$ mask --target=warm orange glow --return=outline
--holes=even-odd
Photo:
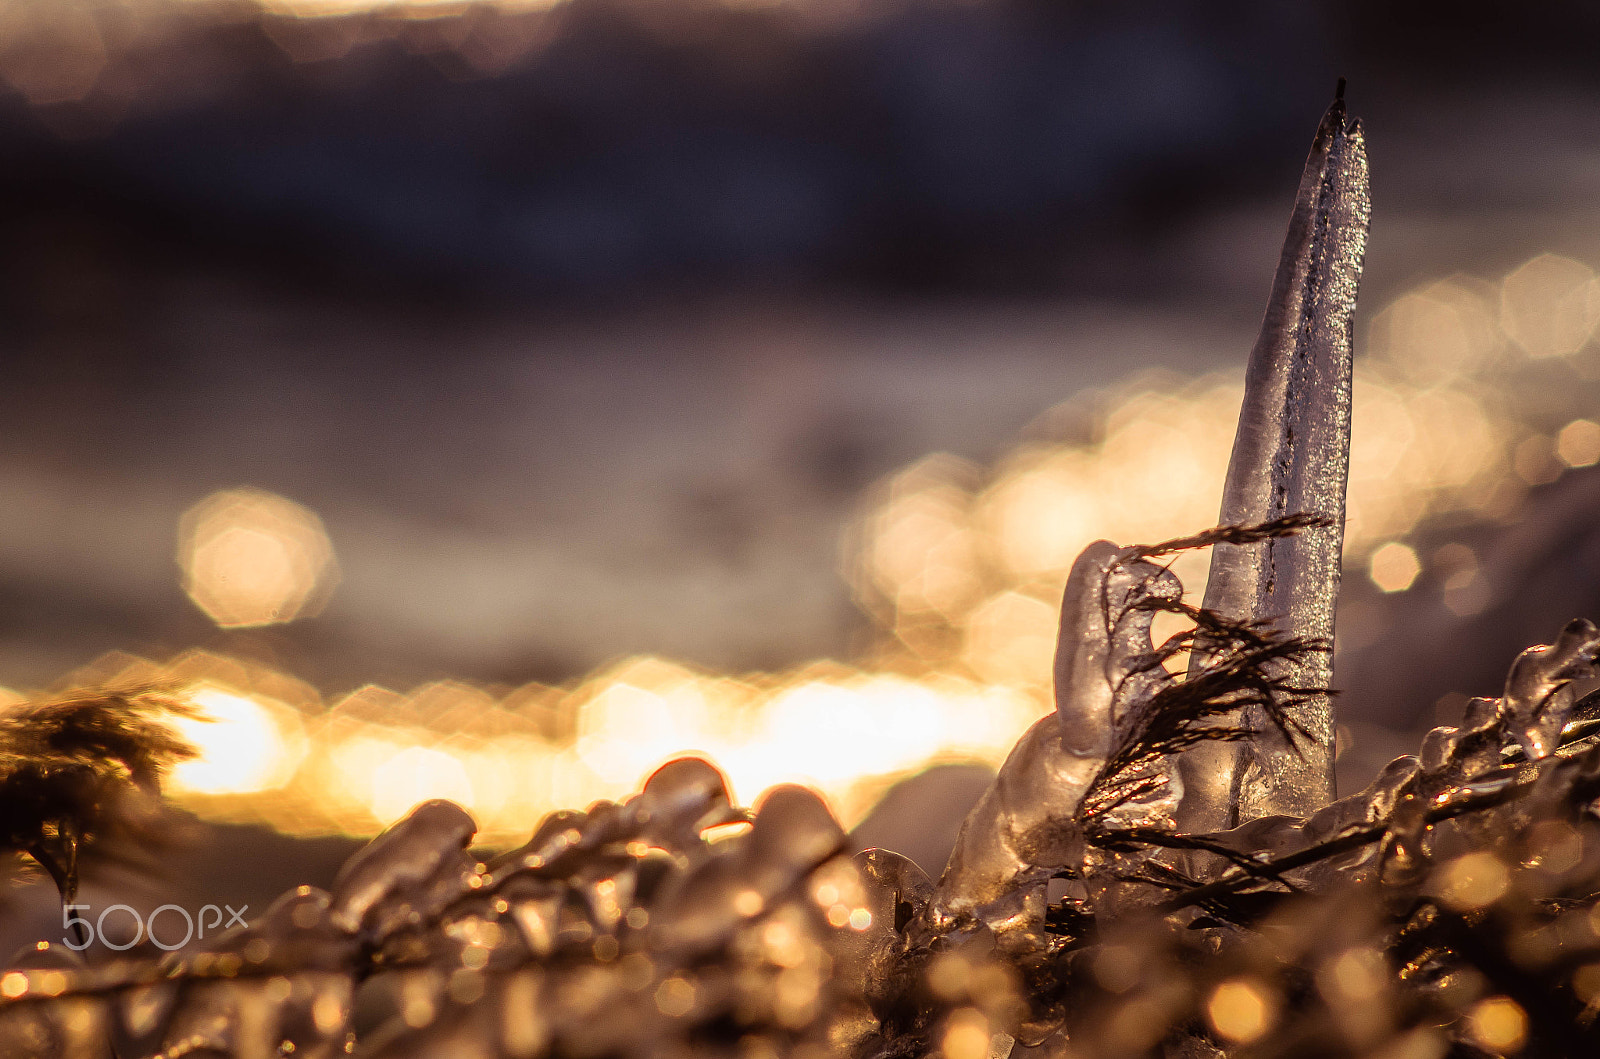
[[[658,659],[644,658],[630,661],[613,671],[611,679],[601,683],[580,709],[578,754],[585,764],[606,780],[626,786],[666,759],[685,752],[706,751],[705,741],[730,718],[713,719],[714,706],[703,683],[689,670]]]
[[[1370,330],[1371,345],[1404,381],[1424,386],[1483,371],[1497,359],[1503,342],[1497,326],[1492,287],[1459,275],[1449,280],[1431,283],[1402,296],[1376,316]]]
[[[567,689],[529,685],[498,698],[470,685],[450,681],[426,685],[404,695],[374,687],[360,689],[326,708],[307,685],[230,658],[193,651],[165,666],[113,655],[79,676],[89,682],[174,681],[191,687],[189,694],[215,721],[182,721],[183,732],[201,748],[202,757],[175,770],[169,787],[177,801],[212,819],[266,823],[292,834],[372,834],[427,798],[451,798],[474,812],[486,841],[517,840],[542,813],[625,795],[653,768],[682,753],[708,754],[726,771],[736,796],[748,801],[775,784],[797,781],[821,790],[847,825],[860,820],[890,782],[943,757],[999,763],[1019,733],[1047,707],[1034,690],[993,686],[955,675],[908,676],[870,673],[834,664],[735,680],[651,658],[632,659]],[[551,738],[545,730],[550,711],[574,717],[569,738]]]
[[[198,758],[178,764],[170,777],[176,790],[204,794],[227,794],[260,791],[280,787],[292,777],[302,755],[304,738],[297,713],[284,705],[229,692],[213,686],[200,686],[186,696],[204,711],[205,718],[176,718],[172,724],[201,752]]]
[[[1231,1041],[1247,1044],[1260,1038],[1270,1029],[1275,1014],[1273,998],[1267,989],[1258,983],[1240,979],[1234,979],[1223,983],[1216,988],[1206,1005],[1206,1013],[1212,1026],[1219,1035]]]
[[[941,1039],[941,1048],[946,1059],[987,1059],[992,1055],[991,1046],[992,1033],[987,1017],[974,1008],[958,1008],[950,1017]]]
[[[1477,852],[1460,856],[1439,869],[1431,887],[1445,906],[1458,911],[1474,911],[1491,905],[1506,893],[1510,885],[1510,873],[1506,865],[1489,852]]]
[[[959,482],[970,466],[952,457],[935,454],[899,474],[891,484],[886,503],[873,514],[866,554],[866,571],[871,583],[889,595],[896,610],[909,616],[930,613],[949,616],[972,602],[980,587],[976,574],[979,542],[966,516],[971,500]]]
[[[1037,597],[1007,590],[991,598],[975,609],[967,622],[963,659],[978,675],[994,684],[1023,685],[1043,685],[1048,683],[1055,648],[1056,606]]]
[[[318,611],[337,578],[332,548],[319,518],[308,509],[276,495],[255,489],[234,489],[213,494],[186,512],[181,521],[178,557],[186,593],[219,625],[225,627],[255,626],[285,622]]]
[[[387,824],[399,819],[419,803],[433,798],[445,798],[470,807],[477,802],[472,783],[462,762],[447,752],[414,745],[398,751],[372,770],[370,782],[370,806],[374,817]]]
[[[1319,976],[1324,994],[1336,1004],[1358,1005],[1370,1003],[1381,995],[1386,987],[1387,970],[1382,954],[1370,948],[1354,948],[1346,951],[1329,964],[1325,965]]]
[[[1493,996],[1478,1002],[1468,1014],[1467,1025],[1472,1038],[1485,1049],[1496,1054],[1508,1054],[1518,1051],[1527,1040],[1528,1018],[1521,1006],[1507,996]]]

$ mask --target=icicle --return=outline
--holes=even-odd
[[[1223,524],[1255,524],[1306,511],[1327,521],[1294,537],[1215,547],[1204,606],[1236,620],[1275,620],[1287,635],[1331,642],[1340,571],[1351,401],[1351,324],[1365,248],[1370,209],[1366,155],[1360,123],[1346,118],[1341,81],[1339,95],[1321,123],[1306,164],[1264,322],[1247,370],[1246,391],[1225,487],[1220,520]],[[1221,830],[1250,817],[1277,814],[1307,816],[1332,800],[1334,727],[1326,696],[1296,706],[1293,717],[1309,736],[1297,747],[1259,717],[1246,717],[1259,734],[1245,744],[1203,744],[1190,749],[1179,762],[1185,790],[1179,826],[1188,833]],[[1294,684],[1326,689],[1332,677],[1330,656],[1308,658],[1291,667]]]

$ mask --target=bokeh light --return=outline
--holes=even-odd
[[[286,622],[317,612],[338,579],[332,546],[318,516],[305,507],[265,491],[243,488],[214,493],[187,511],[181,520],[178,554],[186,594],[220,627],[246,627]]]
[[[74,675],[84,683],[176,683],[213,720],[182,722],[202,756],[174,771],[171,791],[175,800],[210,820],[266,824],[297,835],[372,834],[428,798],[448,797],[474,812],[486,841],[513,841],[546,811],[625,795],[653,768],[683,753],[710,754],[725,771],[736,793],[748,800],[778,783],[799,782],[821,790],[846,823],[860,820],[892,781],[942,759],[997,763],[1047,704],[1031,690],[991,686],[945,673],[914,678],[828,663],[779,674],[717,675],[648,657],[632,659],[565,688],[534,684],[498,693],[456,681],[429,683],[404,694],[369,685],[326,705],[313,688],[261,666],[198,650],[164,665],[117,653]]]
[[[1556,451],[1560,458],[1570,467],[1590,466],[1600,461],[1600,425],[1589,419],[1577,419],[1563,427],[1556,439]]]
[[[1565,356],[1577,352],[1590,340],[1600,319],[1600,282],[1589,267],[1572,259],[1552,254],[1544,254],[1530,260],[1505,278],[1502,295],[1501,323],[1507,335],[1533,357]]]
[[[1528,1020],[1525,1011],[1511,997],[1495,996],[1483,1000],[1473,1007],[1468,1017],[1469,1029],[1475,1042],[1490,1052],[1497,1054],[1509,1054],[1520,1050],[1527,1038]]]
[[[1446,907],[1459,911],[1473,911],[1489,906],[1505,895],[1510,885],[1510,872],[1506,865],[1493,854],[1486,852],[1474,852],[1459,857],[1442,867],[1433,881],[1432,890]]]
[[[1500,349],[1501,339],[1493,310],[1481,285],[1465,277],[1431,283],[1398,299],[1376,316],[1371,327],[1371,342],[1407,381],[1427,385],[1483,370],[1492,363]]]
[[[1397,542],[1390,542],[1377,549],[1372,555],[1369,568],[1372,581],[1383,591],[1389,593],[1404,591],[1410,587],[1422,569],[1414,548]]]
[[[1247,1044],[1261,1038],[1270,1028],[1274,1013],[1274,1005],[1269,991],[1260,983],[1237,979],[1224,982],[1216,988],[1206,1006],[1206,1013],[1214,1030],[1225,1039],[1241,1044]]]
[[[374,818],[387,821],[400,818],[421,802],[437,798],[447,799],[464,805],[473,805],[478,801],[463,762],[452,754],[427,747],[413,746],[398,750],[371,771],[370,788],[370,805]]]
[[[172,725],[199,750],[199,757],[176,765],[170,778],[178,790],[202,794],[246,793],[279,788],[292,777],[304,748],[304,734],[296,712],[263,696],[249,697],[204,684],[189,691],[185,697],[204,712],[201,718],[176,717]]]

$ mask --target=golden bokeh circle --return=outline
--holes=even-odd
[[[331,544],[319,516],[301,504],[259,489],[239,488],[215,492],[189,509],[181,518],[177,556],[185,592],[219,627],[236,628],[283,623],[319,612],[337,581],[337,568]]]

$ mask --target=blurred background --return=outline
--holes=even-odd
[[[1338,650],[1341,791],[1351,791],[1476,694],[1496,694],[1509,660],[1577,614],[1600,618],[1600,280],[1600,11],[1581,1],[1142,4],[1020,0],[451,0],[0,0],[0,685],[14,702],[85,682],[173,681],[217,719],[188,731],[206,753],[172,778],[183,821],[163,873],[92,882],[90,902],[256,902],[302,881],[326,885],[344,855],[423,797],[450,796],[473,809],[489,845],[516,844],[547,810],[627,795],[653,766],[684,750],[712,754],[746,803],[777,781],[817,785],[861,842],[903,849],[936,875],[960,818],[1019,733],[1046,708],[1056,606],[1069,562],[1093,538],[1153,542],[1212,524],[1243,377],[1308,143],[1340,75],[1367,127],[1376,201],[1360,317],[1351,506]],[[33,938],[58,915],[47,887],[13,887],[0,940]],[[1204,555],[1178,566],[1193,593],[1204,589]]]

